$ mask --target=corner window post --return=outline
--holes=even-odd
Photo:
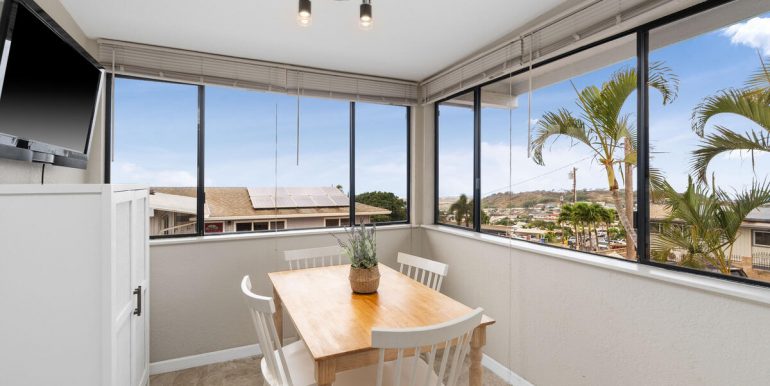
[[[474,131],[474,160],[473,203],[473,228],[475,232],[481,232],[481,186],[480,182],[481,170],[481,87],[474,88],[473,97]]]
[[[198,89],[198,135],[197,164],[197,199],[196,222],[196,232],[198,236],[203,236],[205,231],[205,185],[204,180],[205,150],[204,142],[205,140],[205,86],[199,84]]]
[[[649,82],[649,65],[648,61],[649,47],[649,30],[642,29],[637,32],[637,133],[638,137],[637,160],[637,214],[636,218],[637,238],[637,255],[640,262],[649,261],[650,249],[649,222],[649,136],[649,90],[647,86]]]
[[[356,223],[355,204],[355,148],[356,145],[355,140],[355,102],[350,102],[349,113],[350,113],[349,120],[350,129],[349,136],[350,134],[349,145],[349,188],[349,223],[351,227],[354,227]]]

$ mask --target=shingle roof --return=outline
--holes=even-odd
[[[206,189],[206,206],[210,214],[206,219],[251,218],[268,217],[272,218],[279,217],[312,217],[335,216],[347,216],[349,212],[348,206],[310,207],[255,209],[252,204],[247,187],[212,187]],[[196,187],[153,187],[150,192],[187,197],[195,197],[197,192]],[[389,210],[360,203],[356,203],[356,215],[386,215],[392,213]]]

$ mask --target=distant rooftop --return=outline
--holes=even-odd
[[[285,207],[278,207],[266,206],[267,199],[263,202],[258,202],[259,208],[255,205],[252,193],[261,193],[269,190],[275,193],[275,188],[218,187],[206,188],[205,218],[211,220],[266,219],[280,217],[284,218],[299,217],[341,217],[349,215],[349,198],[342,192],[335,188],[279,188],[278,203],[283,203]],[[175,211],[194,214],[192,203],[197,193],[197,188],[193,187],[151,187],[150,204],[151,209]],[[356,215],[385,215],[392,214],[390,210],[360,203],[356,203]],[[335,197],[336,201],[322,201],[322,197]],[[315,194],[303,195],[295,194],[303,191]],[[327,206],[319,206],[321,202],[331,204]],[[307,202],[311,204],[307,206],[297,206]],[[292,206],[288,205],[288,199],[292,199]],[[327,192],[327,196],[316,193]],[[256,194],[257,197],[268,196]],[[340,193],[335,194],[332,190]],[[340,197],[344,197],[344,202]]]

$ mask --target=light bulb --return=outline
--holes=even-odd
[[[311,7],[311,0],[299,0],[299,6],[297,20],[299,25],[305,27],[310,25],[312,20]]]
[[[370,1],[364,0],[360,7],[360,27],[363,29],[369,29],[373,26],[372,7]]]

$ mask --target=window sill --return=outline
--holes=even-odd
[[[440,225],[422,225],[421,227],[427,230],[448,234],[523,251],[593,266],[598,268],[611,270],[627,274],[710,292],[750,301],[765,305],[770,305],[770,289],[703,276],[689,273],[670,270],[617,259],[607,258],[591,254],[545,246],[518,240],[509,239]]]
[[[252,233],[236,233],[217,235],[183,237],[154,239],[150,240],[150,246],[159,246],[215,242],[238,241],[256,239],[266,239],[290,237],[318,235],[343,234],[346,232],[344,228],[318,228],[316,229],[310,229]],[[383,225],[377,226],[377,232],[413,228],[412,224],[395,224],[393,225]]]

